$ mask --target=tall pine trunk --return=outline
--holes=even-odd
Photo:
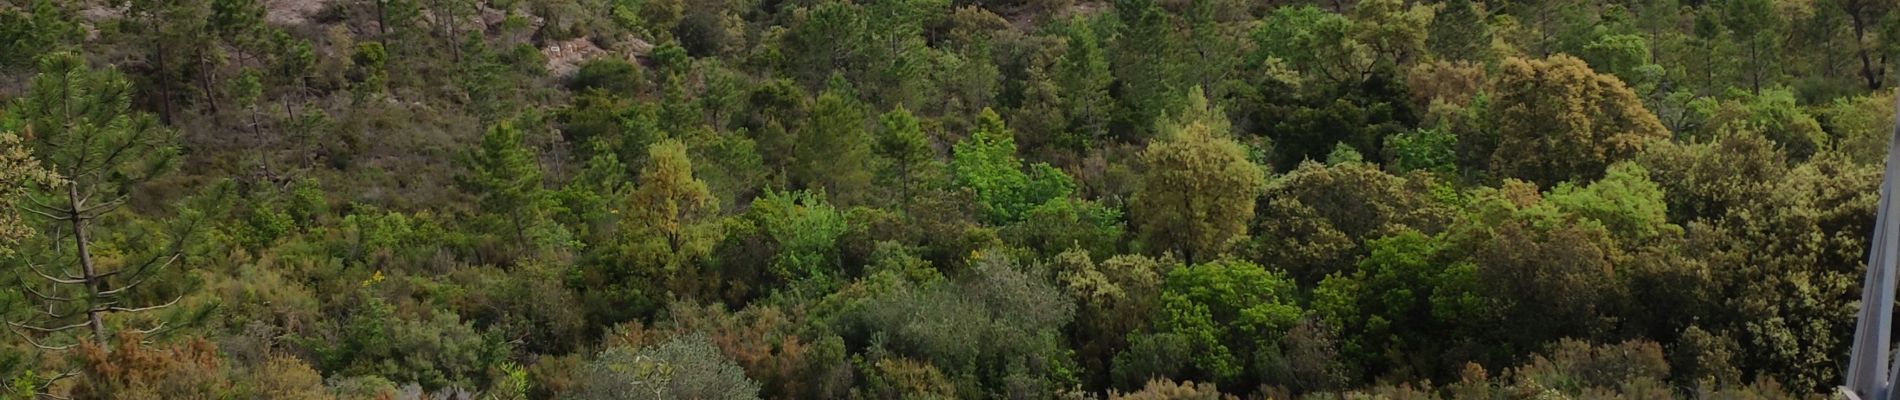
[[[84,199],[79,195],[78,182],[67,184],[68,213],[67,219],[72,228],[77,260],[81,267],[81,278],[91,299],[100,298],[100,293],[106,291],[105,282],[99,275],[90,254],[89,239],[87,235],[85,219],[83,215]],[[89,328],[98,344],[103,345],[107,340],[102,314],[105,310],[96,305],[86,303]]]

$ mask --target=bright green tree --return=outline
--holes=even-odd
[[[1704,137],[1721,134],[1723,130],[1731,131],[1744,130],[1756,132],[1779,145],[1791,160],[1804,160],[1826,148],[1830,139],[1815,116],[1809,114],[1807,108],[1799,105],[1793,92],[1781,89],[1768,89],[1753,94],[1739,93],[1731,99],[1719,102],[1711,112],[1704,130],[1709,132],[1698,135]],[[1887,110],[1890,114],[1892,104],[1886,104]]]
[[[1471,264],[1440,253],[1448,250],[1440,240],[1410,230],[1367,242],[1368,254],[1354,269],[1327,276],[1313,292],[1313,310],[1328,324],[1342,330],[1342,352],[1373,376],[1394,373],[1430,377],[1439,372],[1435,354],[1442,354],[1461,339],[1461,327],[1476,327],[1485,321],[1464,320],[1487,312],[1487,300],[1475,293],[1476,268]]]
[[[1326,83],[1350,85],[1364,82],[1378,74],[1396,74],[1398,68],[1414,60],[1426,48],[1427,30],[1432,20],[1432,7],[1422,4],[1407,5],[1397,0],[1375,0],[1356,3],[1348,16],[1326,11],[1312,5],[1278,8],[1268,17],[1267,22],[1256,27],[1251,36],[1257,47],[1256,59],[1277,58],[1310,79]]]
[[[1323,10],[1311,5],[1294,7],[1284,7],[1274,10],[1251,34],[1258,53],[1253,57],[1259,60],[1277,59],[1309,79],[1327,82],[1356,82],[1363,79],[1371,67],[1372,53],[1352,37],[1353,22],[1344,15]]]
[[[1665,194],[1660,186],[1649,178],[1649,171],[1633,163],[1625,162],[1610,166],[1603,178],[1582,187],[1570,183],[1560,184],[1545,195],[1541,205],[1548,205],[1556,211],[1600,224],[1620,240],[1629,243],[1644,243],[1656,239],[1660,236],[1680,234],[1681,228],[1669,223],[1666,214]]]
[[[841,275],[837,243],[848,227],[845,215],[825,200],[824,194],[803,191],[789,192],[768,191],[764,196],[754,201],[748,214],[754,222],[777,247],[768,269],[781,281],[792,282],[809,279],[819,283],[828,283]]]
[[[1162,289],[1160,310],[1155,322],[1155,331],[1184,338],[1190,349],[1190,366],[1201,378],[1229,384],[1240,384],[1248,369],[1249,360],[1259,359],[1258,352],[1273,346],[1277,338],[1300,321],[1305,312],[1296,304],[1297,291],[1293,282],[1281,274],[1249,262],[1232,260],[1223,260],[1171,270]]]
[[[951,169],[958,185],[974,190],[988,217],[993,221],[1003,223],[1018,221],[1030,209],[1052,200],[1066,198],[1075,190],[1075,184],[1067,175],[1044,163],[1029,165],[1026,172],[1022,162],[1017,158],[1014,134],[993,110],[985,109],[978,117],[976,130],[969,138],[954,147]]]
[[[1423,171],[1449,175],[1455,171],[1457,137],[1443,129],[1421,129],[1399,134],[1387,138],[1385,143],[1388,162],[1387,166],[1396,172]]]

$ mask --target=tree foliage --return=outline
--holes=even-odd
[[[1506,59],[1492,87],[1496,88],[1492,116],[1497,121],[1498,143],[1490,158],[1491,169],[1500,176],[1522,178],[1545,186],[1572,179],[1595,179],[1610,164],[1634,155],[1650,140],[1669,137],[1660,122],[1619,79],[1594,72],[1582,61],[1570,56],[1557,56],[1546,60]],[[1539,157],[1523,157],[1524,154],[1539,154]]]
[[[1261,167],[1250,162],[1241,146],[1228,137],[1228,133],[1204,121],[1193,121],[1163,133],[1165,137],[1149,145],[1141,154],[1147,170],[1132,200],[1133,219],[1145,242],[1156,252],[1177,252],[1191,262],[1216,257],[1245,235],[1245,222],[1252,218],[1255,209],[1251,201],[1265,180]]]
[[[663,141],[649,147],[648,161],[626,202],[621,222],[625,235],[626,252],[638,276],[660,278],[670,287],[684,291],[700,280],[699,269],[705,265],[721,232],[714,220],[718,205],[704,182],[693,176],[691,163],[682,144],[676,141]]]
[[[1047,164],[1039,163],[1025,167],[1016,154],[1015,135],[995,112],[987,109],[978,118],[976,130],[969,140],[956,145],[950,166],[959,185],[973,190],[992,222],[1007,223],[1021,220],[1032,209],[1052,201],[1067,198],[1075,189],[1075,185],[1068,176]]]
[[[1893,114],[1892,61],[1900,58],[1900,6],[1873,0],[1282,2],[1146,0],[709,0],[380,0],[352,2],[233,0],[0,1],[0,269],[0,316],[14,341],[0,340],[0,398],[469,398],[956,398],[1808,398],[1833,392],[1848,353]]]
[[[745,376],[744,371],[724,356],[703,336],[688,335],[637,350],[620,347],[610,348],[597,355],[585,367],[579,377],[577,398],[606,400],[687,398],[733,400],[758,399],[759,385]]]

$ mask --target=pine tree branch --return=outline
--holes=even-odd
[[[88,214],[107,212],[124,204],[129,199],[129,195],[121,195],[110,201],[86,207],[78,212],[79,215],[84,216]],[[93,215],[90,217],[95,217],[98,215]]]
[[[147,336],[162,331],[168,327],[168,321],[162,321],[157,325],[148,329],[134,329],[142,336]]]
[[[167,303],[159,305],[135,308],[131,308],[112,306],[105,307],[100,311],[113,312],[119,312],[136,313],[161,309],[167,308],[179,303],[183,296],[182,295]]]
[[[144,282],[149,276],[146,271],[161,258],[156,256],[143,263],[138,267],[133,270],[132,274],[138,281],[117,289],[110,290],[99,293],[102,295],[114,294],[121,291]],[[184,254],[181,252],[175,252],[157,269],[162,269],[175,263]],[[126,271],[125,268],[97,275],[96,274],[95,279],[102,279],[118,275]]]
[[[55,206],[32,196],[23,196],[35,206],[40,207],[52,212],[61,212],[66,210],[67,208]]]
[[[77,344],[71,344],[59,346],[51,346],[40,344],[40,343],[29,338],[24,339],[31,345],[42,350],[53,351],[63,351],[71,349],[77,346]],[[26,338],[23,334],[22,338]]]
[[[30,294],[43,300],[62,302],[71,302],[76,300],[72,298],[48,295],[43,293],[26,283],[24,279],[21,279],[21,286]]]
[[[44,272],[34,265],[30,263],[26,264],[29,270],[30,270],[44,279],[51,281],[58,284],[83,284],[87,283],[83,278],[75,277],[70,277],[67,279],[58,278]]]
[[[68,314],[61,314],[53,312],[53,307],[49,302],[44,310],[36,309],[35,311],[41,314],[44,314],[51,318],[56,319],[65,319],[74,315]]]
[[[58,216],[46,211],[39,210],[31,207],[21,207],[20,209],[30,213],[36,214],[53,220],[65,220],[69,217]]]
[[[87,326],[90,323],[84,321],[68,325],[50,328],[24,324],[12,321],[6,322],[13,327],[31,330],[46,333],[55,333]]]
[[[61,346],[50,346],[42,344],[31,337],[23,333],[16,329],[10,327],[8,330],[14,333],[28,343],[33,346],[40,349],[50,351],[62,351],[70,349],[77,346],[77,344],[72,344]],[[10,320],[8,324],[13,324]]]
[[[50,393],[49,389],[58,382],[65,379],[77,376],[77,369],[63,371],[56,375],[49,377],[36,388],[37,395],[43,397],[61,400],[69,400],[71,398],[54,395]]]
[[[98,294],[101,296],[114,296],[143,284],[149,280],[152,275],[145,272],[146,266],[141,266],[139,270],[134,272],[134,281],[118,288],[103,291]],[[167,261],[157,268],[162,269],[168,267],[177,261],[182,255],[182,253],[176,253],[171,257],[169,257]],[[148,261],[145,265],[149,265],[152,263]],[[121,271],[114,271],[115,274]]]
[[[51,400],[72,400],[72,398],[68,398],[68,396],[59,396],[59,394],[51,394],[51,392],[46,392],[46,389],[39,389],[43,392],[38,392],[38,394],[34,394],[34,396],[42,396],[42,398],[51,398]],[[52,385],[46,385],[47,389],[51,389]]]

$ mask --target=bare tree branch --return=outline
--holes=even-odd
[[[48,295],[41,292],[29,285],[22,278],[21,285],[30,294],[41,299],[51,301],[68,302],[76,301],[72,298]]]
[[[116,306],[107,307],[102,311],[115,312],[127,312],[134,313],[162,309],[175,305],[183,298],[180,296],[167,303],[159,305],[135,308],[116,307]]]
[[[66,212],[68,208],[58,207],[40,200],[31,196],[24,197],[31,202],[33,206],[40,207],[50,212]]]
[[[15,330],[14,332],[31,345],[42,350],[53,351],[63,351],[68,350],[77,346],[77,344],[71,344],[59,346],[50,346],[39,343],[28,336]]]
[[[102,312],[108,312],[112,306],[119,304],[120,300],[111,300],[92,305],[92,306],[86,310],[87,313]]]
[[[121,293],[132,289],[148,281],[154,275],[145,273],[145,268],[142,267],[133,275],[135,280],[120,287],[100,292],[98,296],[115,296]],[[162,265],[157,268],[162,269],[168,267],[177,261],[181,257],[182,253],[175,254],[171,257]],[[114,271],[115,274],[120,271]]]
[[[47,308],[43,310],[36,309],[35,311],[39,313],[44,314],[52,318],[57,319],[64,319],[73,316],[72,314],[64,314],[54,313],[51,305],[49,304]]]
[[[98,193],[97,189],[99,185],[96,181],[86,183],[86,189],[73,205],[73,208],[84,208],[83,205],[88,203],[94,195]]]
[[[124,204],[129,199],[129,195],[121,195],[110,201],[86,207],[78,212],[81,216],[103,210],[106,211]]]
[[[29,207],[23,207],[19,209],[45,217],[49,219],[58,220],[64,220],[68,218],[66,217],[58,216],[48,212],[36,209]]]
[[[132,274],[138,281],[120,288],[100,293],[103,295],[122,291],[127,287],[135,286],[149,277],[147,270],[161,258],[166,258],[165,263],[156,268],[163,269],[175,263],[184,254],[181,252],[175,252],[169,257],[163,257],[155,256],[149,259],[133,270]],[[113,271],[95,275],[95,279],[103,279],[123,273],[127,269],[121,269]]]
[[[87,322],[81,322],[69,325],[51,328],[42,327],[24,324],[12,321],[6,322],[13,327],[20,328],[47,333],[54,333],[84,327],[89,324]]]
[[[44,272],[34,265],[28,262],[27,266],[30,270],[44,279],[60,284],[81,284],[88,283],[84,280],[76,277],[70,277],[67,279],[58,278]]]
[[[161,321],[158,325],[148,329],[134,329],[142,336],[150,335],[154,333],[159,332],[167,328],[169,322],[165,321]]]
[[[55,255],[62,253],[64,248],[64,240],[55,239],[51,241],[53,245],[53,251]],[[62,225],[55,225],[52,232],[53,234],[48,237],[57,238],[64,238],[64,231],[65,227]]]
[[[49,389],[55,384],[60,381],[77,375],[77,369],[71,369],[60,373],[56,375],[49,377],[37,387],[35,391],[38,396],[63,400],[70,400],[70,398],[55,395],[51,394]]]

